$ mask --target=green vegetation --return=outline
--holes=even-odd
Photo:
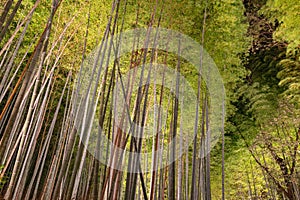
[[[298,0],[212,0],[208,1],[190,0],[133,1],[129,0],[63,0],[17,0],[0,1],[0,199],[200,199],[279,199],[300,200],[300,28],[300,4]],[[223,125],[219,130],[208,131],[214,126],[213,97],[223,98],[221,93],[209,90],[210,84],[200,76],[208,61],[202,49],[194,49],[179,40],[176,44],[167,42],[173,35],[167,35],[164,43],[157,47],[155,42],[136,37],[132,45],[129,41],[124,47],[130,49],[126,54],[106,62],[106,55],[118,55],[120,40],[110,41],[109,37],[136,28],[152,29],[154,35],[157,28],[166,28],[186,35],[203,46],[204,50],[212,57],[222,77],[227,97],[222,105],[217,105],[221,114],[224,105],[226,112]],[[157,70],[153,65],[145,67],[149,63],[166,64],[175,74],[155,74],[163,77],[149,77],[151,84],[131,89],[134,83],[138,85],[144,69],[144,82],[148,77],[148,71]],[[125,155],[113,151],[103,136],[120,148],[127,151]],[[197,60],[201,66],[198,70],[182,55],[189,55]],[[216,74],[209,74],[210,80],[215,81]],[[127,152],[142,153],[139,158]],[[139,42],[147,47],[135,49]],[[177,136],[176,145],[168,143]],[[190,85],[184,85],[179,73]],[[162,155],[155,154],[157,149],[162,149]],[[218,141],[210,151],[206,148]],[[115,96],[114,89],[120,92],[120,96]],[[172,46],[176,52],[167,52]],[[224,120],[218,114],[217,119]],[[215,131],[219,137],[214,138]]]

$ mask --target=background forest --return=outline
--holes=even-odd
[[[115,0],[0,0],[0,199],[232,199],[275,199],[300,200],[300,146],[300,2],[296,0],[155,0],[148,1]],[[222,77],[226,93],[226,101],[219,108],[226,110],[225,124],[218,141],[205,157],[201,156],[203,143],[210,143],[210,110],[212,102],[205,81],[200,77],[201,72],[194,69],[188,61],[175,54],[148,48],[138,49],[108,64],[102,55],[117,54],[116,47],[106,40],[110,37],[129,29],[162,27],[183,33],[199,43],[213,59]],[[131,93],[131,81],[140,79],[135,71],[125,85],[127,108],[132,111],[132,119],[121,116],[122,123],[153,124],[161,126],[161,110],[151,118],[151,105],[158,104],[165,109],[166,124],[155,136],[141,139],[134,134],[143,134],[144,130],[127,127],[133,135],[126,135],[115,124],[113,89],[126,71],[149,62],[166,63],[186,78],[196,94],[197,106],[187,111],[191,114],[185,119],[181,106],[185,97],[175,98],[182,90],[177,76],[174,80],[174,91],[164,89],[161,83],[146,85]],[[95,109],[101,131],[117,146],[132,152],[153,152],[152,157],[145,161],[130,155],[125,163],[123,156],[110,151],[108,144],[101,140],[100,134],[89,136],[89,120],[80,108],[81,98],[91,99],[99,104]],[[176,154],[175,148],[182,148],[183,138],[182,123],[184,119],[189,122],[187,126],[194,134],[194,141],[176,161],[166,165]],[[92,84],[100,82],[90,94],[78,93],[83,79]],[[99,59],[100,64],[91,65],[88,70],[86,60],[92,55]],[[161,158],[153,153],[160,147],[168,154],[167,158]],[[180,136],[179,146],[166,146],[176,135]],[[110,167],[97,159],[101,151]],[[96,69],[87,77],[80,76],[82,71]],[[89,141],[96,156],[84,147]],[[141,172],[148,167],[157,171]],[[122,166],[125,172],[113,167]],[[137,173],[130,173],[130,169],[136,169]],[[183,51],[179,42],[178,52]],[[203,59],[201,53],[199,60],[201,65]]]

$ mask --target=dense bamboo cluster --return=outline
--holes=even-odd
[[[0,3],[0,199],[133,199],[181,199],[185,200],[236,199],[273,199],[300,200],[300,179],[299,161],[300,146],[299,59],[298,14],[299,2],[291,0],[212,0],[208,1],[186,0],[179,1],[167,0],[135,1],[128,0],[78,1],[66,0],[7,0]],[[277,38],[277,34],[288,39]]]
[[[15,31],[1,48],[1,73],[3,72],[1,83],[1,100],[4,104],[0,118],[1,141],[0,145],[1,171],[1,180],[5,181],[1,188],[1,198],[8,199],[163,199],[211,199],[210,178],[210,149],[206,156],[202,156],[203,145],[209,147],[209,96],[200,75],[202,71],[198,72],[197,100],[194,123],[194,142],[189,148],[193,152],[184,152],[176,160],[177,148],[175,142],[168,146],[169,142],[179,134],[181,152],[183,147],[182,112],[184,96],[180,96],[181,85],[179,76],[182,62],[180,56],[180,40],[178,44],[178,57],[149,47],[147,37],[144,43],[145,48],[136,50],[132,47],[131,55],[125,56],[129,62],[123,65],[119,58],[113,60],[105,59],[108,54],[118,55],[118,42],[112,41],[112,37],[122,32],[126,13],[127,1],[113,1],[106,28],[98,49],[94,53],[91,73],[84,77],[88,61],[86,61],[86,42],[89,35],[89,22],[87,25],[80,69],[71,69],[67,75],[58,98],[53,95],[57,94],[56,75],[60,67],[59,60],[68,44],[60,45],[60,41],[64,36],[64,32],[72,22],[73,18],[66,25],[55,41],[49,42],[50,34],[53,34],[52,22],[62,1],[53,0],[50,14],[42,34],[31,41],[35,49],[28,59],[27,51],[21,61],[14,62],[33,14],[40,1],[36,2],[28,14],[18,25]],[[150,74],[157,59],[167,64],[171,58],[176,73],[174,91],[167,91],[164,87],[164,73],[161,83],[156,81],[154,85],[142,83],[143,79],[150,80]],[[1,29],[0,40],[2,40],[22,1],[20,0],[11,8],[14,2],[9,0],[5,5],[4,11],[1,16]],[[125,101],[119,124],[116,123],[113,107],[114,103],[113,94],[116,82],[120,82]],[[115,146],[130,152],[142,153],[150,149],[152,153],[150,172],[147,163],[141,162],[139,156],[126,156],[109,148],[109,141]],[[160,105],[152,121],[156,126],[154,136],[147,139],[141,137],[144,133],[144,127],[149,121],[148,116],[150,104]],[[158,7],[156,2],[149,21],[147,33],[158,28],[163,17],[164,7]],[[93,123],[93,115],[97,115],[99,129],[93,141],[90,134]],[[124,83],[123,72],[137,67],[142,66],[140,74],[136,69]],[[162,106],[167,103],[166,125],[162,125]],[[162,148],[168,155],[163,159],[154,152]],[[137,80],[143,86],[133,91],[133,83]],[[202,43],[204,43],[206,13],[205,11],[202,36]],[[150,61],[150,70],[144,70],[145,64]],[[109,139],[106,143],[101,139],[103,134]],[[89,151],[88,145],[94,145],[94,152]],[[99,156],[105,157],[106,162],[100,162]],[[138,11],[135,24],[139,24]],[[202,64],[203,55],[199,55],[199,60]],[[52,55],[57,48],[54,61]],[[78,76],[74,76],[74,71],[78,71]],[[224,198],[224,180],[223,182],[223,200]],[[125,125],[130,124],[127,131]],[[47,111],[54,106],[51,112]],[[12,8],[13,12],[7,12]]]

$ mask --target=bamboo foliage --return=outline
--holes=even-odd
[[[81,27],[71,28],[80,12],[74,14],[58,33],[56,25],[60,6],[64,5],[64,1],[54,0],[49,4],[51,9],[42,33],[36,35],[35,39],[25,52],[20,52],[36,10],[41,2],[37,1],[12,32],[8,31],[24,1],[18,0],[13,6],[13,1],[8,0],[0,17],[1,68],[0,95],[1,114],[0,119],[0,159],[2,164],[0,179],[8,179],[0,190],[0,198],[9,199],[175,199],[212,199],[210,172],[210,127],[210,98],[207,86],[201,75],[204,59],[204,49],[199,50],[200,66],[197,76],[197,103],[191,116],[196,116],[191,122],[194,134],[192,151],[186,150],[184,105],[190,97],[185,95],[185,86],[180,77],[188,65],[182,56],[185,49],[180,38],[176,44],[166,44],[167,49],[175,45],[177,50],[176,55],[160,49],[160,40],[159,29],[166,21],[172,25],[172,17],[164,14],[169,1],[156,1],[152,3],[149,19],[146,24],[146,36],[142,42],[136,35],[129,54],[118,58],[122,41],[121,34],[127,26],[126,18],[130,16],[131,2],[124,0],[113,0],[102,38],[90,61],[88,56],[91,25],[95,20],[91,14],[92,4],[89,5],[84,32],[82,49],[76,54],[80,55],[80,62],[75,58],[70,70],[61,59],[69,49]],[[164,70],[160,79],[157,73],[159,69],[156,65],[160,61],[174,70],[175,74],[171,89],[165,88],[168,83],[168,71]],[[141,13],[142,3],[138,3],[134,15],[133,25],[137,27],[144,22]],[[223,128],[222,149],[222,199],[225,199],[224,150],[224,130]],[[202,23],[201,46],[205,43],[207,8],[205,7]],[[121,114],[117,117],[118,96],[114,94],[114,90],[119,90],[124,101]],[[152,136],[148,136],[148,124],[153,124]],[[139,87],[136,92],[134,87],[137,81]],[[151,151],[147,159],[142,156]],[[138,49],[140,42],[144,45],[142,49]],[[93,134],[96,123],[97,134]],[[180,143],[173,142],[177,137]],[[129,76],[123,71],[130,71]],[[153,42],[150,35],[154,35]]]

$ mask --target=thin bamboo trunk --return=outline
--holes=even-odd
[[[6,33],[8,29],[8,28],[12,22],[17,12],[17,11],[21,4],[22,0],[18,0],[14,7],[14,8],[9,17],[6,21],[5,25],[3,28],[1,25],[1,21],[0,24],[0,44],[2,40]]]
[[[170,159],[171,163],[169,167],[169,191],[168,198],[171,200],[175,200],[176,196],[175,189],[175,166],[176,146],[176,141],[175,143],[177,133],[177,129],[179,104],[179,100],[180,96],[179,97],[180,81],[180,62],[181,46],[181,42],[179,38],[178,51],[177,63],[176,72],[176,83],[174,104],[174,108],[173,113],[174,113],[173,118],[174,116],[172,127],[173,125],[172,131],[172,135],[170,135],[171,139],[173,142],[170,151]]]
[[[25,25],[25,26],[17,43],[16,48],[15,48],[13,53],[10,59],[9,58],[9,63],[5,66],[6,70],[4,76],[2,78],[0,85],[0,94],[2,94],[3,87],[6,85],[6,81],[8,77],[10,72],[13,65],[13,63],[19,50],[21,44],[23,40],[29,24],[31,20],[31,16],[30,18]],[[0,101],[1,103],[1,99]]]
[[[13,0],[8,0],[5,5],[2,13],[0,19],[0,29],[1,31],[5,22],[5,20],[13,3]]]

